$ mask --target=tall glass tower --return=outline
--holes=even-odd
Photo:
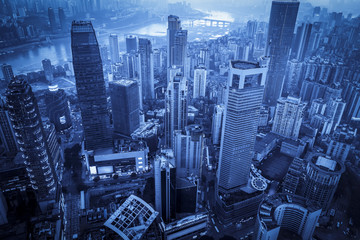
[[[99,48],[94,29],[90,21],[73,21],[71,32],[71,42],[73,61],[73,65],[75,74],[77,93],[80,105],[85,137],[85,148],[88,150],[94,150],[100,148],[112,147],[112,141],[108,126],[109,126],[109,120],[107,108],[107,102],[105,84],[103,74],[102,63]]]
[[[6,92],[6,98],[9,110],[9,116],[12,123],[15,134],[20,150],[23,154],[24,161],[32,188],[39,194],[38,197],[42,200],[54,197],[56,191],[57,179],[54,168],[54,165],[46,138],[37,102],[30,85],[24,80],[20,78],[14,78],[10,83]]]
[[[174,58],[174,53],[175,39],[175,35],[177,31],[181,29],[181,22],[178,16],[170,15],[168,17],[168,21],[167,38],[168,44],[167,55],[168,53],[167,60],[167,66],[168,68],[172,66],[174,63],[173,64]]]
[[[153,60],[152,45],[150,40],[143,38],[139,38],[139,43],[138,47],[139,57],[140,81],[142,94],[142,98],[147,100],[148,99],[153,99],[155,98],[154,91],[154,73]]]
[[[276,105],[278,99],[281,95],[283,87],[286,67],[291,46],[293,37],[296,20],[298,12],[299,4],[298,0],[279,0],[272,2],[269,25],[266,49],[266,55],[270,57],[270,61],[268,75],[265,89],[264,102],[274,106]]]
[[[169,83],[165,95],[165,138],[166,146],[173,148],[174,136],[175,130],[184,130],[187,124],[188,92],[188,82],[186,78],[182,73],[177,73],[173,79]]]

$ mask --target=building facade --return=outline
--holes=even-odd
[[[181,22],[178,16],[170,15],[168,17],[167,42],[168,44],[167,53],[167,68],[168,68],[174,65],[174,57],[175,39],[175,35],[177,31],[181,29]]]
[[[177,175],[179,177],[184,177],[195,176],[200,177],[200,171],[202,164],[203,158],[204,144],[204,140],[203,127],[197,124],[193,124],[185,127],[186,135],[182,134],[181,130],[175,131],[174,138],[174,154],[176,159]]]
[[[207,71],[205,67],[203,66],[199,66],[195,68],[194,73],[193,93],[193,98],[205,97],[206,91],[206,83]]]
[[[71,32],[71,41],[73,64],[76,82],[77,95],[79,100],[84,131],[85,139],[85,148],[88,150],[93,150],[97,148],[104,148],[112,146],[111,134],[109,132],[109,118],[107,108],[107,104],[105,84],[103,73],[102,62],[100,55],[99,47],[92,24],[88,21],[73,21]]]
[[[310,201],[297,195],[283,194],[276,194],[266,198],[261,202],[257,217],[255,229],[255,235],[257,240],[272,240],[281,239],[281,230],[287,230],[304,240],[311,239],[321,213],[321,208],[316,202]]]
[[[60,132],[65,130],[71,127],[72,123],[67,95],[63,89],[58,89],[58,88],[57,84],[56,86],[51,86],[50,85],[48,93],[47,91],[45,95],[45,100],[47,113],[51,122],[55,125],[56,131]]]
[[[345,170],[345,166],[341,162],[331,159],[330,157],[323,154],[309,154],[306,160],[307,160],[306,171],[304,183],[303,196],[308,199],[318,202],[323,210],[327,210],[331,202],[341,177],[341,175]]]
[[[7,64],[2,64],[4,65],[1,65],[2,72],[5,80],[7,82],[5,83],[10,83],[10,82],[14,77],[13,71],[11,65]]]
[[[154,73],[153,58],[152,45],[149,39],[139,38],[138,52],[139,54],[139,61],[138,65],[139,69],[139,78],[141,87],[142,95],[142,99],[145,100],[153,99],[155,98],[154,87]]]
[[[175,219],[176,207],[176,168],[175,168],[173,156],[169,156],[164,154],[160,155],[157,155],[154,163],[155,185],[155,208],[159,213],[162,218],[164,222],[169,222],[173,219]]]
[[[286,98],[280,98],[277,103],[272,130],[273,132],[283,136],[296,139],[299,134],[300,128],[303,118],[304,112],[306,105],[305,103],[301,102],[301,98],[288,97]]]
[[[110,34],[109,38],[110,54],[111,60],[113,64],[118,63],[120,60],[119,53],[118,40],[118,36],[115,34]]]
[[[112,116],[114,128],[114,132],[122,135],[129,136],[140,126],[140,110],[139,87],[137,82],[133,80],[128,80],[123,79],[119,80],[115,80],[109,84],[111,100],[112,110]]]
[[[266,58],[260,63],[255,63],[243,61],[230,61],[230,71],[228,81],[224,120],[222,131],[220,152],[218,172],[218,183],[219,191],[229,191],[233,189],[247,184],[249,177],[250,167],[253,156],[255,142],[259,118],[259,115],[267,71],[267,60]]]
[[[188,82],[186,78],[179,72],[169,83],[166,91],[165,98],[165,140],[166,146],[172,148],[173,146],[174,136],[175,130],[184,130],[187,124],[188,102]]]
[[[299,6],[299,2],[296,0],[279,1],[273,0],[272,4],[270,16],[266,49],[266,56],[270,57],[269,71],[265,89],[264,102],[275,106],[279,97],[281,97],[284,81],[285,70],[292,42],[295,25]]]
[[[37,102],[30,85],[24,80],[20,78],[14,78],[10,83],[6,92],[7,103],[9,108],[9,116],[12,123],[19,148],[22,153],[32,188],[39,194],[38,197],[43,200],[54,197],[57,187],[57,179],[54,168],[52,156],[48,146]]]

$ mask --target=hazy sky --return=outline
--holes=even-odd
[[[329,11],[334,11],[338,12],[343,11],[341,12],[347,13],[351,12],[355,16],[360,15],[360,0],[300,0],[301,3],[310,2],[314,6],[319,6],[328,8]],[[190,3],[195,8],[207,7],[211,7],[215,8],[214,10],[218,7],[222,5],[229,5],[233,4],[238,6],[249,7],[257,6],[262,7],[260,6],[265,6],[271,3],[271,0],[220,0],[222,1],[216,0],[185,0]],[[181,1],[183,0],[168,0],[169,3],[172,3]]]

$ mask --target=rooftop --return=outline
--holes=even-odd
[[[167,223],[165,231],[169,231],[173,229],[188,225],[189,224],[195,223],[198,221],[205,220],[206,222],[208,215],[205,213],[199,213],[201,214],[192,215],[179,220],[168,224]]]
[[[231,65],[233,69],[234,68],[242,70],[257,68],[259,68],[260,67],[258,63],[245,61],[241,60],[235,60],[231,61]]]
[[[340,174],[345,171],[345,166],[341,163],[335,160],[331,159],[331,157],[321,153],[309,153],[307,157],[308,161],[308,162],[311,166],[319,171],[324,173],[327,174]]]
[[[332,171],[334,171],[336,167],[336,161],[330,159],[322,156],[319,156],[316,162],[317,167],[318,166],[321,166],[326,168]]]
[[[118,79],[120,80],[115,80],[111,82],[110,83],[110,84],[114,84],[124,86],[129,86],[133,84],[136,84],[136,81],[127,79]]]
[[[103,224],[108,227],[114,231],[125,240],[136,240],[141,239],[143,235],[147,230],[148,228],[156,218],[158,214],[150,205],[140,198],[132,195],[110,216],[110,218]]]

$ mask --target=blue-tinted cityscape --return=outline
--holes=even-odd
[[[112,239],[135,240],[286,240],[301,239],[305,240],[360,239],[360,134],[356,134],[360,126],[360,0],[354,0],[39,0],[0,0],[0,240],[97,240]]]

